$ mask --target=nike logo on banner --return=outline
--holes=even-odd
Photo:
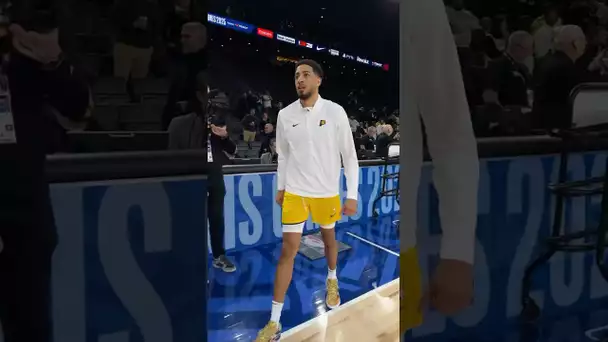
[[[325,47],[321,47],[317,46],[316,50],[318,51],[322,51],[326,49]]]

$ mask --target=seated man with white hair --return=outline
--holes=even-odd
[[[376,156],[383,158],[387,157],[388,153],[388,147],[393,141],[392,135],[393,133],[393,129],[391,125],[380,125],[378,128],[378,134],[376,144]]]
[[[485,103],[497,103],[503,106],[512,106],[529,107],[528,92],[532,85],[532,81],[531,72],[525,64],[526,60],[533,55],[534,43],[533,37],[528,33],[524,31],[517,31],[509,36],[507,48],[503,56],[491,62],[488,68],[488,78],[483,95]]]
[[[557,33],[555,39],[554,53],[548,56],[539,67],[536,87],[534,91],[533,124],[535,128],[542,129],[565,128],[571,126],[571,110],[569,101],[572,90],[579,84],[585,81],[586,76],[583,70],[577,67],[575,63],[585,53],[587,42],[584,32],[580,27],[572,25],[565,25]]]

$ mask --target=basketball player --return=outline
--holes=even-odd
[[[473,293],[473,270],[479,172],[479,164],[474,134],[455,45],[442,0],[400,0],[400,48],[401,68],[400,83],[401,133],[400,204],[401,282],[401,333],[422,323],[422,311],[427,304],[444,315],[454,315],[471,304]],[[432,277],[427,291],[423,292],[416,248],[417,198],[423,158],[423,141],[420,120],[421,116],[426,129],[428,146],[432,158],[434,183],[438,193],[440,217],[443,233],[440,251],[440,261]]]
[[[338,307],[341,302],[337,277],[337,263],[338,247],[335,237],[334,224],[341,219],[341,212],[349,216],[357,213],[358,179],[359,167],[354,143],[347,114],[340,105],[322,98],[319,94],[319,87],[322,82],[323,70],[317,62],[310,60],[303,60],[296,64],[295,83],[299,99],[279,112],[277,123],[276,145],[278,155],[277,190],[276,202],[282,206],[283,244],[280,258],[277,266],[270,322],[259,333],[255,342],[279,341],[281,332],[280,317],[286,293],[292,278],[294,260],[298,251],[305,223],[310,215],[314,223],[320,224],[328,266],[328,274],[326,282],[326,306],[331,309]],[[344,167],[347,184],[347,198],[342,211],[339,193],[340,183],[341,159]]]

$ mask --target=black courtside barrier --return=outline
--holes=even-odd
[[[53,340],[57,342],[82,342],[128,340],[135,335],[138,341],[207,341],[207,276],[208,268],[206,202],[207,172],[206,153],[199,151],[132,152],[58,155],[48,157],[47,177],[51,184],[51,197],[59,242],[53,258],[52,284]]]
[[[48,158],[47,170],[59,238],[53,266],[53,290],[54,340],[64,342],[90,342],[128,336],[136,330],[145,341],[204,341],[206,337],[207,236],[206,227],[206,151],[162,151],[158,152],[122,152],[87,154],[53,155]],[[546,136],[491,138],[478,140],[479,157],[483,159],[503,158],[508,159],[525,156],[557,155],[561,150],[561,140]],[[272,183],[252,174],[276,171],[276,165],[235,165],[223,168],[226,175],[248,174],[241,183],[256,182],[264,189],[265,203],[273,203]],[[240,200],[232,187],[232,200],[251,210],[260,210],[259,218],[272,216],[272,207],[251,208],[252,201]],[[596,142],[576,147],[580,152],[608,150],[608,143]],[[364,167],[384,165],[382,160],[361,160],[360,165]],[[504,179],[501,175],[489,189],[503,189]],[[370,199],[372,186],[365,182],[363,197]],[[233,226],[228,233],[240,247],[244,242],[237,240]],[[376,170],[371,170],[363,177],[368,180]],[[489,191],[491,196],[503,195]],[[233,207],[228,215],[235,215]]]

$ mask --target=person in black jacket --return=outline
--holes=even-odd
[[[166,130],[174,117],[190,112],[191,108],[187,108],[186,104],[190,101],[192,94],[196,93],[197,87],[196,77],[202,71],[206,70],[208,64],[206,47],[207,39],[207,31],[205,26],[199,22],[191,22],[183,25],[181,35],[182,54],[178,59],[173,69],[168,97],[163,114],[162,121],[162,127]]]
[[[374,151],[376,147],[376,141],[377,137],[376,132],[376,128],[375,126],[371,126],[366,129],[365,128],[366,135],[364,136],[360,139],[359,150],[363,150]]]
[[[117,32],[117,40],[113,50],[114,58],[114,77],[125,79],[127,92],[133,101],[138,100],[136,95],[134,82],[147,77],[152,56],[157,38],[162,33],[162,17],[157,0],[118,0],[115,10],[114,18]]]
[[[48,143],[49,118],[43,115],[50,106],[58,113],[75,121],[83,118],[88,106],[88,88],[80,78],[76,77],[70,64],[62,58],[62,51],[58,41],[58,31],[53,20],[48,18],[53,13],[46,13],[44,18],[16,18],[19,25],[15,24],[10,27],[14,45],[8,57],[8,62],[2,68],[2,83],[4,92],[10,94],[11,105],[2,97],[2,113],[5,124],[0,131],[4,137],[0,142],[0,225],[0,314],[5,342],[50,342],[52,335],[50,300],[51,259],[57,240],[48,184],[45,177],[45,155]],[[13,136],[6,136],[6,132],[13,132]],[[14,124],[8,125],[9,119]]]
[[[570,128],[572,124],[572,110],[570,104],[570,96],[573,89],[578,85],[586,80],[588,76],[586,71],[576,66],[576,62],[585,52],[587,43],[585,35],[580,27],[566,24],[559,32],[555,39],[556,51],[547,57],[537,71],[537,84],[534,92],[533,115],[533,127],[537,129],[561,129]]]
[[[226,191],[223,176],[222,166],[230,163],[236,152],[237,146],[228,136],[225,120],[221,117],[208,115],[209,103],[209,89],[204,74],[200,73],[197,77],[197,83],[198,89],[193,97],[192,104],[195,112],[174,118],[169,125],[169,149],[208,149],[208,159],[210,163],[208,185],[208,211],[209,227],[213,257],[213,266],[227,272],[234,272],[237,268],[226,256],[223,242],[225,229],[224,222],[224,198]]]
[[[381,158],[388,158],[388,148],[390,144],[394,141],[393,136],[394,131],[391,125],[381,125],[378,129],[378,134],[376,142],[376,155]]]
[[[272,124],[268,123],[266,123],[263,130],[261,140],[261,144],[259,153],[259,157],[261,157],[264,153],[268,153],[271,152],[271,143],[275,138],[276,140],[276,133]]]

